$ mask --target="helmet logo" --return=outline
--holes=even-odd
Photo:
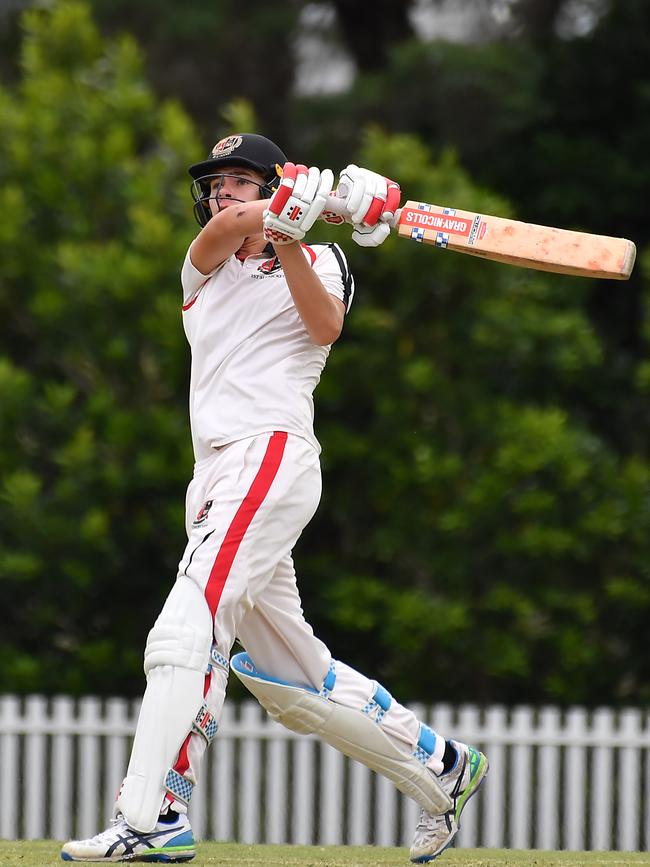
[[[233,135],[225,138],[219,141],[213,148],[211,153],[211,157],[224,157],[229,155],[242,144],[243,139],[241,135]]]

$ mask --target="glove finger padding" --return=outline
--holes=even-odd
[[[373,196],[367,211],[361,222],[368,226],[374,226],[379,221],[385,207],[387,196],[387,188],[386,179],[382,176],[378,175],[372,179]]]
[[[292,192],[293,196],[298,199],[306,199],[304,194],[308,183],[309,173],[307,166],[300,164],[296,164],[296,177]]]
[[[321,177],[321,173],[318,168],[312,167],[306,170],[304,188],[301,192],[297,192],[294,188],[294,195],[306,201],[313,201],[317,195]]]
[[[398,183],[387,178],[387,197],[385,207],[380,219],[385,222],[390,222],[392,221],[399,206],[401,197],[401,189]]]
[[[282,178],[277,189],[269,201],[268,210],[271,214],[278,215],[282,210],[292,193],[295,183],[297,172],[297,168],[295,164],[288,162],[284,164],[282,171]]]
[[[310,170],[310,180],[305,195],[306,200],[308,191],[312,201],[302,222],[302,227],[305,232],[312,228],[315,222],[323,211],[328,201],[328,197],[332,190],[334,178],[333,173],[330,169],[325,169],[321,171],[313,166]],[[313,184],[315,188],[312,193],[311,184]]]

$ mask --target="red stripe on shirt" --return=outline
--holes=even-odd
[[[247,494],[238,509],[224,537],[211,570],[205,591],[205,596],[214,619],[221,596],[232,565],[240,545],[254,517],[264,500],[279,469],[287,438],[286,432],[274,432],[269,441],[263,460]]]

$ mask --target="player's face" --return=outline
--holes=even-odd
[[[261,199],[260,186],[264,184],[264,179],[260,173],[245,167],[229,166],[226,172],[213,176],[210,181],[210,196],[209,203],[212,215],[234,204],[258,200]]]

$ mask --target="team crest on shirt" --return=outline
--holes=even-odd
[[[257,270],[263,274],[269,274],[274,273],[282,269],[281,264],[277,256],[273,256],[272,258],[267,260],[260,265]]]
[[[199,526],[207,520],[208,514],[213,503],[213,500],[209,500],[204,503],[193,522],[193,526]]]

